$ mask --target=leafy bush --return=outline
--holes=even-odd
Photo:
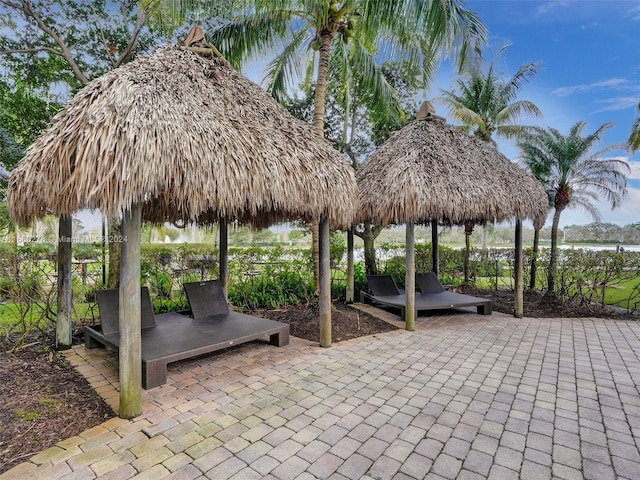
[[[406,260],[404,256],[396,256],[391,258],[386,261],[384,269],[379,274],[384,274],[391,275],[394,280],[396,284],[399,288],[404,288],[405,284],[406,268]]]
[[[303,276],[299,273],[285,270],[271,276],[261,275],[243,282],[230,285],[228,295],[230,302],[243,310],[252,310],[260,308],[268,308],[272,309],[279,308],[289,305],[307,304],[314,300],[315,294],[312,275]]]

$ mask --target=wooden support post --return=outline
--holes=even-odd
[[[405,312],[405,326],[406,330],[413,331],[415,327],[415,316],[416,312],[415,307],[415,226],[413,222],[406,223],[406,265],[405,288],[406,301]]]
[[[101,249],[102,257],[102,288],[105,288],[107,285],[106,257],[106,236],[107,232],[106,223],[106,217],[103,216],[101,229],[102,237]]]
[[[219,277],[225,297],[227,299],[228,287],[228,282],[229,278],[228,273],[228,224],[226,219],[221,219],[219,223]]]
[[[141,343],[141,288],[140,265],[141,215],[141,204],[134,204],[131,209],[124,212],[122,224],[122,236],[123,240],[121,252],[119,299],[119,331],[120,335],[119,358],[120,403],[119,408],[119,416],[123,418],[132,418],[142,414],[142,376]]]
[[[320,338],[320,346],[326,348],[331,347],[332,343],[331,308],[331,279],[329,250],[330,236],[329,223],[328,219],[322,218],[319,223],[319,283],[318,287],[319,293]]]
[[[521,319],[524,315],[524,303],[523,254],[522,219],[516,219],[515,234],[515,244],[514,269],[515,281],[514,316]]]
[[[57,281],[58,288],[57,297],[57,309],[55,349],[59,351],[71,348],[72,344],[72,248],[72,217],[69,215],[64,215],[59,217],[58,242],[58,250],[57,254],[58,266],[57,272],[58,276]]]
[[[432,271],[439,277],[439,255],[438,232],[438,224],[437,219],[431,219],[432,251]]]
[[[355,278],[354,253],[354,237],[353,226],[347,230],[347,275],[346,284],[345,303],[350,304],[354,302],[355,290],[355,284],[354,286]]]

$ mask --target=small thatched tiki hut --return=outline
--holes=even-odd
[[[141,201],[145,220],[158,222],[184,220],[197,221],[222,217],[264,225],[293,218],[314,219],[324,216],[335,226],[346,226],[352,219],[356,191],[352,169],[329,143],[312,132],[311,126],[294,118],[259,87],[215,57],[207,58],[180,47],[165,47],[101,76],[79,92],[53,120],[51,126],[33,143],[24,159],[12,172],[8,200],[13,219],[23,225],[44,214],[68,215],[82,208],[98,209],[107,216],[118,216]]]
[[[139,229],[142,219],[154,222],[174,221],[199,222],[238,220],[262,226],[285,219],[320,220],[323,261],[321,265],[321,344],[328,347],[331,342],[328,247],[329,227],[345,227],[352,223],[357,201],[357,188],[353,170],[345,159],[305,123],[294,118],[261,89],[208,50],[206,57],[186,47],[165,47],[99,77],[78,93],[53,120],[50,128],[35,141],[20,164],[12,172],[8,195],[9,209],[14,220],[23,226],[39,215],[52,214],[66,218],[79,209],[98,209],[106,216],[123,218],[123,239],[120,296],[121,300],[120,319],[120,416],[131,417],[141,412]]]
[[[386,224],[407,224],[407,269],[406,278],[407,304],[407,328],[413,329],[413,294],[415,283],[413,234],[415,223],[433,223],[461,224],[467,221],[478,223],[516,219],[518,223],[525,218],[541,223],[548,212],[547,196],[539,181],[498,152],[493,144],[479,140],[448,124],[440,117],[432,115],[415,121],[396,132],[368,158],[356,173],[360,194],[358,220]]]

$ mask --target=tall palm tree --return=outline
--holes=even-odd
[[[318,134],[323,135],[329,68],[333,53],[341,54],[341,44],[349,44],[349,62],[357,76],[354,80],[371,92],[372,110],[384,116],[395,101],[393,93],[377,66],[376,60],[397,57],[403,58],[420,67],[416,69],[425,82],[430,78],[440,57],[455,50],[461,62],[466,59],[470,46],[484,40],[485,28],[474,14],[462,8],[460,0],[421,1],[417,0],[379,0],[375,2],[364,0],[253,0],[250,13],[237,17],[216,30],[211,38],[231,63],[238,66],[247,61],[277,48],[279,52],[267,66],[268,89],[276,99],[282,99],[298,78],[305,78],[306,83],[315,82],[313,126]],[[315,277],[318,281],[318,244],[317,225],[313,224]]]
[[[637,107],[638,117],[633,124],[632,127],[630,136],[628,140],[628,144],[632,152],[640,150],[640,101]]]
[[[439,59],[444,55],[455,52],[461,60],[467,58],[470,47],[484,41],[485,29],[475,14],[464,9],[461,0],[422,1],[418,0],[381,0],[374,2],[363,0],[247,0],[248,13],[238,16],[214,30],[211,40],[232,64],[240,67],[246,62],[270,53],[278,52],[267,67],[268,88],[276,99],[281,99],[302,77],[316,84],[313,124],[318,133],[322,134],[330,59],[340,43],[352,43],[351,60],[362,79],[367,79],[369,90],[378,93],[379,106],[385,106],[392,93],[381,76],[375,72],[376,61],[397,57],[406,59],[416,65],[425,80],[430,78]]]
[[[490,141],[494,135],[506,138],[515,138],[527,128],[517,123],[524,116],[541,117],[542,113],[532,101],[516,99],[523,85],[532,79],[539,70],[539,64],[534,62],[522,65],[511,78],[505,79],[496,71],[496,62],[500,54],[506,50],[508,45],[501,49],[485,73],[481,64],[473,64],[465,74],[456,81],[456,90],[449,91],[445,90],[441,91],[443,95],[440,99],[449,109],[450,115],[463,123],[464,127],[483,140]]]
[[[511,139],[523,133],[528,128],[517,123],[522,116],[541,117],[542,113],[533,102],[526,100],[517,100],[517,96],[524,83],[528,82],[539,70],[539,66],[536,62],[522,65],[511,78],[505,79],[496,71],[496,61],[509,45],[501,48],[485,73],[481,64],[472,64],[465,74],[456,81],[456,90],[442,90],[442,97],[438,99],[448,107],[450,115],[462,122],[465,129],[484,141],[491,142],[493,135]],[[465,221],[465,241],[464,274],[465,282],[469,281],[469,268],[470,238],[476,223],[470,221]]]
[[[582,134],[587,122],[579,121],[570,128],[568,134],[564,135],[556,129],[535,127],[521,137],[517,143],[523,160],[533,172],[538,172],[538,178],[542,179],[548,189],[553,195],[553,204],[554,212],[551,235],[551,251],[547,283],[549,296],[555,294],[555,276],[557,264],[557,246],[558,228],[561,214],[566,208],[581,207],[589,213],[598,222],[601,215],[593,203],[603,197],[610,203],[612,208],[616,208],[627,193],[627,177],[630,168],[626,162],[613,158],[605,158],[604,154],[620,146],[612,144],[593,152],[594,145],[600,141],[605,131],[612,127],[613,123],[605,123],[592,133],[584,136]]]

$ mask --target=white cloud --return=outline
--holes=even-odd
[[[614,210],[611,209],[611,204],[603,200],[594,203],[600,214],[600,221],[622,225],[626,225],[640,221],[640,214],[638,210],[638,205],[640,205],[640,189],[634,188],[628,188],[628,195],[619,207]],[[588,224],[594,222],[594,219],[582,209],[567,209],[562,214],[560,221],[561,228],[570,225]],[[550,226],[551,217],[547,219],[545,226]]]
[[[555,12],[558,8],[567,7],[569,4],[569,2],[565,0],[553,0],[544,3],[539,6],[536,11],[537,15],[545,15]]]
[[[617,159],[622,160],[628,163],[629,164],[630,172],[627,177],[630,180],[640,180],[640,161],[631,161],[624,157],[616,157]]]
[[[591,22],[590,23],[581,25],[580,27],[582,30],[593,29],[597,28],[599,26],[599,22],[595,21]]]
[[[580,92],[585,92],[597,89],[617,88],[628,84],[628,80],[623,78],[616,77],[606,80],[585,84],[580,84],[571,86],[561,87],[554,90],[550,93],[563,97],[568,96]]]
[[[604,104],[606,105],[596,110],[591,113],[597,113],[607,111],[616,111],[623,110],[629,108],[635,108],[638,104],[638,96],[623,96],[621,97],[614,97],[606,99],[597,100],[597,103]]]

